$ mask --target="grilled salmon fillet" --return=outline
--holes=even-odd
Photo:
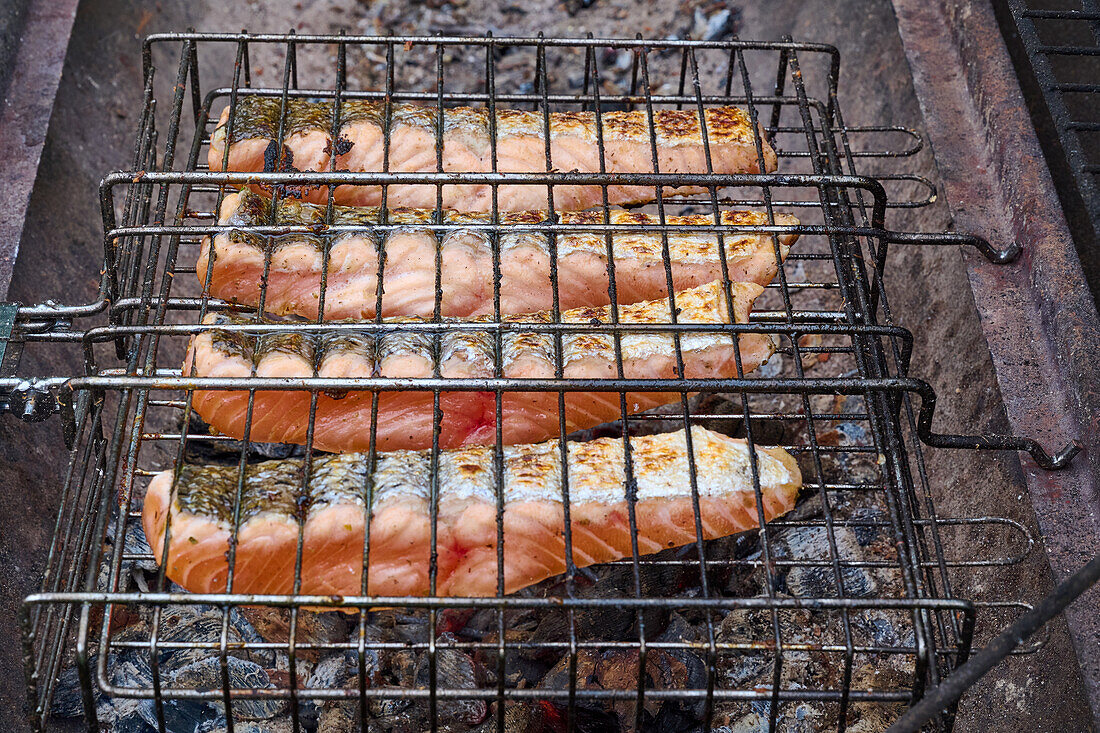
[[[373,319],[377,307],[378,252],[385,252],[381,314],[385,316],[432,316],[435,306],[437,254],[440,262],[441,315],[467,317],[494,313],[494,250],[499,251],[501,314],[532,313],[553,308],[552,252],[556,252],[559,309],[609,304],[607,239],[604,233],[579,231],[559,234],[552,243],[551,236],[533,228],[547,219],[543,212],[503,212],[498,219],[501,226],[526,225],[526,230],[492,232],[468,227],[492,223],[491,216],[447,211],[442,217],[444,228],[433,228],[433,210],[391,210],[387,222],[401,227],[378,232],[379,209],[335,207],[331,221],[337,232],[304,232],[265,236],[249,230],[262,225],[319,226],[326,222],[326,207],[284,200],[273,211],[270,198],[245,190],[224,197],[218,223],[235,228],[204,240],[196,269],[201,284],[210,275],[209,293],[215,297],[254,307],[261,303],[261,283],[267,283],[263,303],[265,312],[317,317],[324,271],[326,319]],[[723,278],[722,253],[724,248],[729,280],[766,284],[771,281],[798,235],[780,234],[778,255],[770,234],[735,232],[723,235],[721,245],[715,232],[670,232],[667,238],[673,290],[682,290]],[[661,232],[615,232],[612,236],[617,301],[631,303],[665,297],[668,289]],[[617,227],[654,226],[661,221],[655,216],[613,208],[608,223]],[[769,223],[766,213],[724,210],[720,221],[726,226],[761,226]],[[560,212],[561,225],[604,225],[603,211]],[[713,215],[666,216],[669,227],[715,225]],[[783,226],[798,224],[796,217],[777,213],[774,223]]]
[[[355,99],[342,102],[335,142],[333,102],[288,98],[284,117],[282,98],[243,94],[237,98],[230,132],[230,107],[225,108],[211,137],[208,159],[210,170],[265,171],[435,172],[440,170],[436,142],[438,108],[406,104],[392,105],[388,151],[385,142],[385,103]],[[654,173],[654,139],[660,173],[761,173],[751,119],[744,111],[729,105],[705,109],[706,147],[697,112],[685,110],[657,110],[652,120],[646,111],[611,111],[600,114],[604,143],[604,171],[609,174]],[[550,162],[546,161],[545,116],[540,112],[498,109],[495,121],[497,171],[532,173],[560,171],[595,173],[602,171],[594,112],[553,112],[549,114]],[[484,108],[445,108],[442,121],[442,172],[492,172],[490,113]],[[548,209],[548,192],[545,184],[511,184],[498,187],[498,210],[522,211]],[[467,211],[492,211],[491,187],[486,184],[449,184],[442,187],[442,206]],[[388,207],[435,208],[438,202],[435,184],[395,184],[388,186]],[[553,209],[584,210],[604,202],[600,185],[563,185],[554,187]],[[343,185],[335,188],[335,203],[360,206],[379,206],[382,187]],[[642,203],[656,198],[654,186],[608,185],[609,204]],[[294,191],[294,195],[315,203],[327,203],[328,186]],[[776,170],[776,154],[762,135],[763,173]],[[666,193],[689,193],[699,189],[671,189]],[[282,116],[283,147],[277,149]],[[710,168],[705,149],[710,149]]]
[[[555,364],[562,363],[564,378],[608,379],[618,376],[613,336],[598,325],[612,323],[611,306],[563,311],[562,323],[587,325],[583,332],[563,335],[561,357],[556,359],[554,335],[505,328],[501,337],[501,364],[496,361],[494,330],[471,330],[469,321],[446,320],[456,326],[436,336],[421,330],[400,330],[400,321],[388,332],[375,337],[354,329],[330,331],[315,337],[301,331],[253,335],[213,327],[192,338],[182,373],[202,377],[313,377],[340,378],[428,378],[438,373],[442,378],[486,378],[498,375],[509,378],[555,379]],[[772,337],[763,334],[718,332],[718,327],[729,322],[747,323],[750,307],[763,288],[753,283],[733,283],[726,294],[721,283],[715,282],[675,294],[678,323],[714,325],[716,331],[683,333],[680,338],[686,378],[737,377],[736,351],[740,352],[743,373],[751,372],[775,352]],[[433,396],[430,390],[379,391],[377,428],[378,450],[430,448],[433,438]],[[372,392],[356,391],[340,395],[318,394],[313,444],[317,449],[336,452],[365,450],[370,446]],[[440,393],[442,419],[438,444],[443,448],[492,443],[496,440],[496,403],[492,392],[456,391]],[[250,441],[306,444],[311,396],[306,391],[256,391],[249,437]],[[559,404],[557,392],[503,392],[501,428],[505,444],[537,442],[559,436]],[[658,330],[622,334],[621,347],[624,378],[670,379],[676,377],[677,363],[672,334]],[[243,439],[250,396],[247,391],[199,390],[194,393],[193,407],[215,430]],[[591,427],[622,417],[619,393],[574,390],[564,394],[566,430]],[[619,323],[663,325],[673,322],[667,299],[619,306]],[[678,393],[627,392],[627,410],[636,412],[679,399]],[[550,313],[502,317],[503,324],[551,324]],[[233,323],[231,316],[212,314],[205,321],[212,325]]]
[[[367,594],[382,596],[428,595],[430,588],[432,462],[429,451],[380,453],[373,469],[366,454],[315,455],[306,481],[304,460],[290,459],[248,465],[241,495],[232,588],[227,587],[229,550],[238,484],[238,468],[183,465],[175,482],[173,470],[156,474],[146,491],[142,524],[159,563],[167,546],[167,576],[191,592],[277,594],[293,593],[299,531],[302,537],[300,594],[361,595],[365,556],[369,556]],[[702,537],[710,540],[759,526],[750,449],[744,441],[692,426],[690,454],[684,431],[630,438],[639,554],[646,554],[697,541],[689,462],[693,457]],[[496,448],[475,446],[440,452],[437,466],[436,595],[459,597],[495,596],[498,589]],[[551,442],[502,448],[503,564],[505,594],[566,571],[563,469],[560,443]],[[623,439],[566,443],[566,473],[573,563],[581,567],[632,556]],[[756,448],[755,459],[765,521],[792,510],[802,481],[798,465],[783,448]],[[364,529],[369,514],[369,553],[364,550]]]

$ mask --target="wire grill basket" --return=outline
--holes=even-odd
[[[131,170],[107,176],[101,188],[105,231],[102,298],[86,307],[25,307],[17,315],[27,341],[74,317],[96,316],[101,324],[57,338],[81,343],[87,368],[82,378],[39,380],[37,388],[73,398],[74,450],[42,591],[23,605],[29,704],[35,725],[44,729],[60,716],[84,714],[93,726],[134,719],[159,730],[241,728],[256,720],[297,730],[336,725],[472,730],[571,729],[693,730],[751,723],[774,730],[808,718],[818,730],[875,729],[966,659],[974,639],[976,605],[951,593],[951,569],[1015,563],[1032,547],[1025,527],[998,517],[946,518],[936,514],[923,457],[926,446],[1026,450],[1044,468],[1061,466],[1073,452],[1051,457],[1027,438],[939,433],[933,427],[935,392],[908,372],[913,336],[894,322],[885,285],[889,246],[967,244],[1000,262],[1015,256],[975,237],[890,231],[887,210],[930,204],[936,191],[927,180],[897,170],[923,143],[912,129],[846,126],[838,101],[839,53],[818,44],[471,37],[361,37],[185,33],[151,37],[144,46],[145,96]],[[647,328],[630,324],[562,322],[555,257],[550,259],[554,304],[549,322],[521,326],[554,342],[554,378],[431,377],[205,377],[179,370],[189,338],[214,329],[205,316],[230,311],[246,317],[228,328],[253,339],[276,330],[311,338],[353,328],[381,335],[418,330],[436,343],[459,325],[441,323],[441,255],[437,255],[435,317],[414,326],[377,318],[363,325],[299,320],[269,323],[250,310],[209,296],[210,276],[193,265],[212,236],[241,226],[219,223],[220,203],[243,185],[261,186],[284,207],[306,184],[329,195],[323,224],[245,227],[262,240],[339,232],[332,219],[337,185],[380,185],[383,211],[368,228],[380,237],[397,228],[384,213],[387,187],[408,183],[435,187],[439,202],[457,174],[442,170],[442,124],[437,125],[437,170],[419,173],[271,170],[260,173],[212,172],[204,162],[219,113],[248,96],[331,101],[337,119],[348,100],[533,110],[543,116],[548,140],[551,111],[688,110],[734,103],[749,111],[758,161],[770,140],[780,156],[778,173],[581,173],[557,169],[549,151],[537,172],[499,171],[493,146],[489,171],[460,178],[493,189],[493,209],[478,228],[491,243],[515,228],[501,223],[496,203],[499,185],[540,187],[587,185],[603,190],[603,223],[574,225],[551,216],[532,228],[550,241],[580,229],[606,241],[630,232],[656,239],[671,284],[670,239],[685,231],[667,219],[689,211],[716,218],[690,230],[717,238],[719,248],[743,233],[771,238],[779,269],[747,323],[661,325],[683,373],[683,341],[697,334],[769,334],[778,352],[759,372],[726,378],[632,379],[623,372],[622,342]],[[380,394],[421,391],[435,400],[429,465],[440,462],[440,399],[450,392],[482,392],[495,408],[498,456],[502,402],[512,393],[536,391],[558,397],[595,392],[669,393],[670,405],[636,416],[622,398],[619,421],[568,436],[563,417],[556,437],[632,436],[702,426],[747,440],[755,467],[757,445],[781,446],[795,456],[805,477],[802,498],[793,513],[731,539],[692,542],[687,547],[586,569],[567,560],[567,573],[521,592],[488,598],[390,597],[346,596],[187,594],[165,577],[139,531],[143,494],[152,476],[192,462],[235,466],[240,476],[258,460],[293,456],[309,467],[321,451],[253,442],[251,412],[267,393],[307,394],[311,438],[319,400],[354,390],[372,393],[371,436],[377,429]],[[578,334],[607,338],[615,347],[617,373],[610,379],[565,378],[562,341]],[[192,407],[196,390],[244,392],[250,406],[242,441],[213,433]],[[944,552],[945,536],[974,530],[1009,534],[1017,556],[952,558]],[[650,224],[612,225],[606,191],[612,184],[650,187]],[[498,248],[493,256],[494,313],[485,325],[498,359],[508,324],[501,324]],[[746,208],[765,213],[765,224],[721,226],[720,212]],[[497,558],[504,563],[503,504],[497,479]],[[780,236],[800,237],[785,261],[780,261]],[[168,63],[176,74],[162,81],[154,71]],[[779,212],[797,215],[798,224],[776,223]],[[454,227],[438,218],[426,226],[438,232]],[[650,151],[657,162],[658,138],[650,125]],[[608,294],[616,298],[613,257]],[[280,121],[277,150],[288,133]]]

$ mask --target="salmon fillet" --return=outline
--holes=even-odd
[[[210,270],[210,295],[253,307],[260,305],[262,281],[267,285],[264,311],[317,318],[324,269],[326,319],[373,319],[377,305],[378,251],[385,252],[383,316],[433,315],[438,252],[441,269],[441,315],[466,317],[494,313],[493,249],[500,251],[500,308],[503,315],[553,309],[550,235],[537,231],[501,231],[500,235],[463,226],[490,224],[492,216],[448,211],[442,216],[446,230],[432,229],[433,210],[390,210],[387,222],[407,226],[378,233],[379,210],[336,206],[330,223],[359,229],[332,233],[293,233],[267,237],[247,230],[262,225],[314,226],[325,223],[325,207],[288,200],[280,202],[274,215],[270,199],[246,190],[224,197],[218,224],[239,227],[204,240],[196,269],[201,284]],[[603,233],[581,231],[558,234],[556,243],[559,309],[609,304],[607,240]],[[631,303],[668,296],[662,236],[659,232],[616,232],[612,236],[617,301]],[[678,291],[723,278],[718,235],[708,232],[669,233],[667,238],[673,286]],[[729,280],[767,284],[776,276],[779,260],[770,234],[732,233],[722,236]],[[766,213],[724,210],[720,220],[726,226],[761,226],[769,223]],[[607,222],[615,226],[659,225],[657,216],[612,209]],[[567,225],[604,224],[603,211],[560,212],[559,222]],[[503,212],[498,225],[536,225],[547,220],[542,212]],[[666,216],[668,226],[705,226],[715,224],[712,215]],[[798,235],[779,234],[779,255],[784,259]],[[776,214],[773,222],[785,226],[799,223],[794,216]]]
[[[300,458],[248,465],[241,498],[232,589],[227,587],[228,559],[238,481],[238,468],[183,465],[174,484],[172,470],[156,474],[147,489],[142,523],[158,562],[162,563],[167,530],[167,576],[191,592],[277,594],[293,593],[298,536],[302,532],[301,594],[348,596],[362,593],[365,518],[370,515],[368,595],[420,596],[429,594],[431,464],[430,451],[379,453],[373,472],[365,454],[320,455],[312,459],[307,483]],[[436,595],[456,597],[495,596],[498,584],[497,540],[496,448],[479,446],[440,452],[438,462]],[[502,448],[504,592],[509,593],[566,571],[561,445],[554,441]],[[573,562],[582,567],[632,556],[622,438],[567,443],[567,475]],[[629,439],[636,490],[635,509],[639,554],[647,554],[697,541],[687,444],[684,430]],[[749,446],[744,442],[697,426],[690,428],[703,539],[713,539],[759,526]],[[792,509],[802,483],[796,461],[782,448],[755,448],[764,517],[768,521]]]
[[[281,152],[278,147],[282,98],[246,95],[237,97],[231,139],[227,105],[209,142],[209,170],[250,171],[324,171],[383,172],[385,108],[381,101],[349,100],[341,103],[339,133],[333,142],[333,102],[287,99]],[[549,119],[551,164],[547,166],[544,115],[540,112],[500,109],[496,111],[496,159],[498,172],[544,173],[550,171],[600,173],[596,115],[592,112],[552,112]],[[438,108],[406,104],[392,105],[387,171],[409,173],[438,171],[436,132],[438,124]],[[703,111],[712,172],[721,174],[760,173],[752,121],[745,112],[733,106],[716,106]],[[444,110],[442,126],[442,172],[492,172],[489,111],[483,108],[458,107]],[[604,171],[610,174],[653,173],[654,169],[649,114],[644,111],[610,111],[601,114],[604,143]],[[657,110],[653,117],[658,167],[660,173],[697,173],[709,171],[698,112],[685,110]],[[498,210],[524,211],[549,208],[545,184],[509,184],[498,187]],[[442,187],[442,206],[467,211],[492,211],[492,196],[489,184],[449,184]],[[595,185],[555,185],[553,207],[562,210],[581,210],[603,204],[602,187]],[[426,184],[394,184],[388,186],[388,207],[436,208],[437,186]],[[345,185],[335,188],[335,203],[362,206],[379,206],[382,187]],[[654,186],[608,185],[610,204],[639,203],[655,199]],[[292,194],[313,203],[327,203],[329,188],[298,187]],[[765,173],[776,170],[776,152],[760,135]],[[666,193],[693,193],[701,189],[669,189]]]
[[[211,327],[196,335],[190,343],[182,374],[203,377],[313,377],[339,378],[429,378],[438,370],[442,378],[486,378],[498,375],[493,330],[452,329],[436,337],[424,331],[401,330],[404,321],[393,323],[393,330],[376,337],[350,329],[311,335],[304,332],[269,333],[261,337]],[[693,332],[680,335],[686,378],[737,377],[735,350],[739,347],[744,374],[750,372],[772,355],[776,346],[769,335],[745,332],[736,339],[728,332]],[[612,334],[596,326],[612,322],[611,306],[563,311],[561,322],[588,325],[591,329],[562,336],[563,377],[606,379],[618,376]],[[433,437],[433,398],[431,390],[379,391],[377,428],[378,450],[430,448]],[[366,450],[370,444],[371,391],[355,391],[342,395],[318,394],[313,444],[316,449],[335,452]],[[444,448],[493,443],[496,438],[495,395],[490,392],[441,392],[442,419],[438,445]],[[311,395],[303,391],[257,391],[249,436],[250,441],[306,444]],[[559,437],[559,397],[556,392],[503,392],[501,427],[505,444],[531,443]],[[506,329],[502,336],[500,374],[509,378],[555,379],[555,344],[553,335]],[[673,379],[677,374],[673,337],[668,331],[622,334],[623,373],[626,378]],[[214,429],[237,438],[244,438],[248,403],[248,391],[196,390],[193,407]],[[721,283],[713,282],[675,295],[679,322],[719,326],[730,322],[730,306]],[[565,392],[565,423],[568,431],[591,427],[622,417],[618,392]],[[668,299],[618,306],[621,324],[667,324],[672,322]],[[752,283],[733,283],[729,291],[735,322],[746,323],[751,305],[764,288]],[[680,399],[677,392],[627,392],[626,408],[634,413]],[[546,313],[502,317],[504,324],[549,324],[553,318]],[[235,322],[231,316],[211,314],[204,322],[213,325]],[[446,318],[447,323],[470,323]]]

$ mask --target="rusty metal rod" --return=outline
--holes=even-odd
[[[932,689],[889,728],[887,733],[912,733],[920,730],[923,724],[946,711],[947,707],[955,703],[980,678],[1009,656],[1014,649],[1062,611],[1100,579],[1100,553],[1084,566],[1063,581],[1035,607],[1023,615],[939,685]]]

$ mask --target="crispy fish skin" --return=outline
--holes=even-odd
[[[333,102],[288,98],[282,124],[283,147],[277,150],[283,99],[245,94],[237,98],[231,129],[229,105],[225,108],[211,137],[208,156],[210,170],[249,171],[284,171],[437,172],[473,172],[493,172],[492,123],[487,109],[463,107],[445,109],[442,118],[442,150],[437,153],[438,109],[431,107],[394,103],[389,124],[389,144],[385,142],[384,102],[350,99],[342,103],[336,140]],[[695,110],[656,110],[651,121],[647,111],[608,111],[600,115],[603,137],[602,171],[611,174],[648,173],[664,173],[695,173],[711,171],[721,174],[773,172],[778,162],[768,141],[755,134],[748,114],[735,106],[717,106],[704,109],[705,133]],[[498,109],[495,118],[496,171],[531,173],[554,171],[602,172],[595,112],[540,112]],[[511,184],[498,186],[498,210],[524,211],[550,208],[546,184]],[[492,187],[487,184],[449,184],[442,187],[442,206],[469,211],[492,211]],[[552,207],[559,210],[583,210],[603,203],[602,187],[594,185],[555,185]],[[391,207],[434,208],[440,194],[432,184],[390,184],[386,204]],[[362,206],[380,205],[381,187],[345,185],[335,188],[335,203]],[[654,186],[608,185],[607,196],[611,204],[642,203],[656,198]],[[329,188],[295,188],[290,194],[315,203],[328,203]],[[699,192],[687,187],[666,190],[664,194]],[[546,152],[546,125],[550,128],[550,162]]]
[[[441,452],[434,467],[428,451],[381,453],[372,472],[365,454],[319,455],[312,458],[307,482],[303,460],[272,461],[248,466],[241,497],[233,587],[226,587],[238,473],[235,467],[182,466],[177,482],[171,470],[156,475],[146,491],[142,522],[158,562],[163,562],[167,531],[167,576],[191,592],[292,593],[300,532],[302,537],[300,593],[344,596],[361,594],[365,556],[369,556],[367,593],[386,597],[429,594],[432,471],[436,471],[438,486],[436,595],[452,597],[495,596],[498,589],[496,448],[479,446]],[[631,438],[630,452],[635,482],[635,517],[640,555],[696,541],[693,493],[697,494],[702,538],[713,539],[759,526],[750,449],[744,441],[693,426],[690,455],[684,431]],[[509,593],[566,571],[563,469],[559,442],[503,447],[502,453],[504,592]],[[573,562],[580,567],[632,556],[623,440],[607,438],[567,445],[567,470]],[[793,509],[802,481],[797,462],[782,448],[755,448],[755,463],[766,522]],[[364,547],[364,530],[369,515],[369,554]],[[691,458],[695,467],[695,493],[688,470]]]
[[[500,268],[499,304],[503,315],[553,309],[552,258],[556,257],[559,309],[609,304],[609,273],[614,267],[617,302],[631,303],[668,296],[668,278],[663,257],[665,238],[660,231],[616,232],[610,236],[614,263],[609,263],[606,235],[597,231],[564,232],[555,237],[530,229],[547,220],[544,212],[500,212],[498,234],[471,226],[492,224],[491,215],[445,211],[440,219],[446,230],[434,229],[435,211],[400,209],[385,212],[387,224],[401,226],[383,232],[377,229],[384,212],[374,208],[334,206],[329,223],[344,230],[327,231],[326,207],[286,200],[273,207],[271,199],[245,189],[224,197],[218,223],[235,228],[204,239],[196,268],[198,278],[215,298],[255,307],[262,301],[266,312],[317,318],[323,281],[326,319],[374,319],[378,300],[378,252],[384,252],[382,316],[431,316],[435,311],[437,254],[441,288],[440,313],[445,316],[476,316],[494,313],[493,267]],[[771,234],[732,232],[720,236],[711,232],[672,232],[667,233],[668,259],[674,291],[694,287],[723,277],[722,256],[730,280],[764,285],[772,280],[798,235],[778,234],[778,254]],[[607,224],[619,227],[659,226],[658,216],[611,208]],[[726,226],[763,226],[769,223],[766,213],[723,210],[719,221]],[[603,225],[604,211],[560,212],[558,222],[567,225]],[[715,225],[712,215],[666,216],[668,227]],[[316,231],[264,236],[251,230],[260,225],[312,226]],[[773,223],[783,226],[799,224],[794,216],[775,214]],[[527,225],[527,230],[508,231],[512,225]]]
[[[610,306],[563,311],[560,322],[593,327],[582,332],[563,335],[560,359],[552,333],[506,329],[500,338],[501,361],[498,366],[494,331],[455,327],[435,336],[423,330],[401,330],[402,319],[383,335],[373,335],[348,329],[316,336],[302,332],[270,333],[259,337],[212,327],[193,337],[182,373],[202,377],[242,377],[427,378],[438,374],[444,378],[477,378],[554,379],[559,361],[565,379],[612,379],[618,375],[615,344],[611,333],[597,326],[614,322]],[[776,345],[770,336],[753,332],[734,335],[719,330],[724,323],[747,323],[750,307],[763,288],[753,283],[732,283],[727,293],[718,281],[675,294],[678,323],[711,325],[715,330],[680,334],[685,378],[737,377],[737,352],[746,375],[772,355]],[[422,449],[432,445],[434,405],[431,390],[378,391],[377,450]],[[318,394],[313,441],[316,449],[335,452],[367,450],[370,444],[372,392],[356,391],[340,395]],[[496,441],[496,398],[492,392],[445,391],[440,394],[440,446],[446,449]],[[305,444],[308,434],[310,395],[300,391],[257,391],[248,440]],[[503,391],[501,428],[505,444],[539,442],[559,435],[559,394],[551,392]],[[679,376],[673,337],[668,331],[623,333],[620,339],[624,378],[671,379]],[[197,412],[217,431],[243,439],[249,402],[246,390],[197,390],[192,401]],[[570,390],[564,394],[566,430],[591,427],[622,417],[619,393]],[[673,322],[668,299],[618,306],[619,323],[661,325]],[[627,392],[626,407],[632,413],[680,399],[677,392]],[[544,313],[501,317],[504,324],[552,324],[552,314]],[[212,314],[205,321],[211,325],[233,323],[229,316]],[[444,320],[457,326],[470,321]],[[472,320],[489,324],[489,317]]]

